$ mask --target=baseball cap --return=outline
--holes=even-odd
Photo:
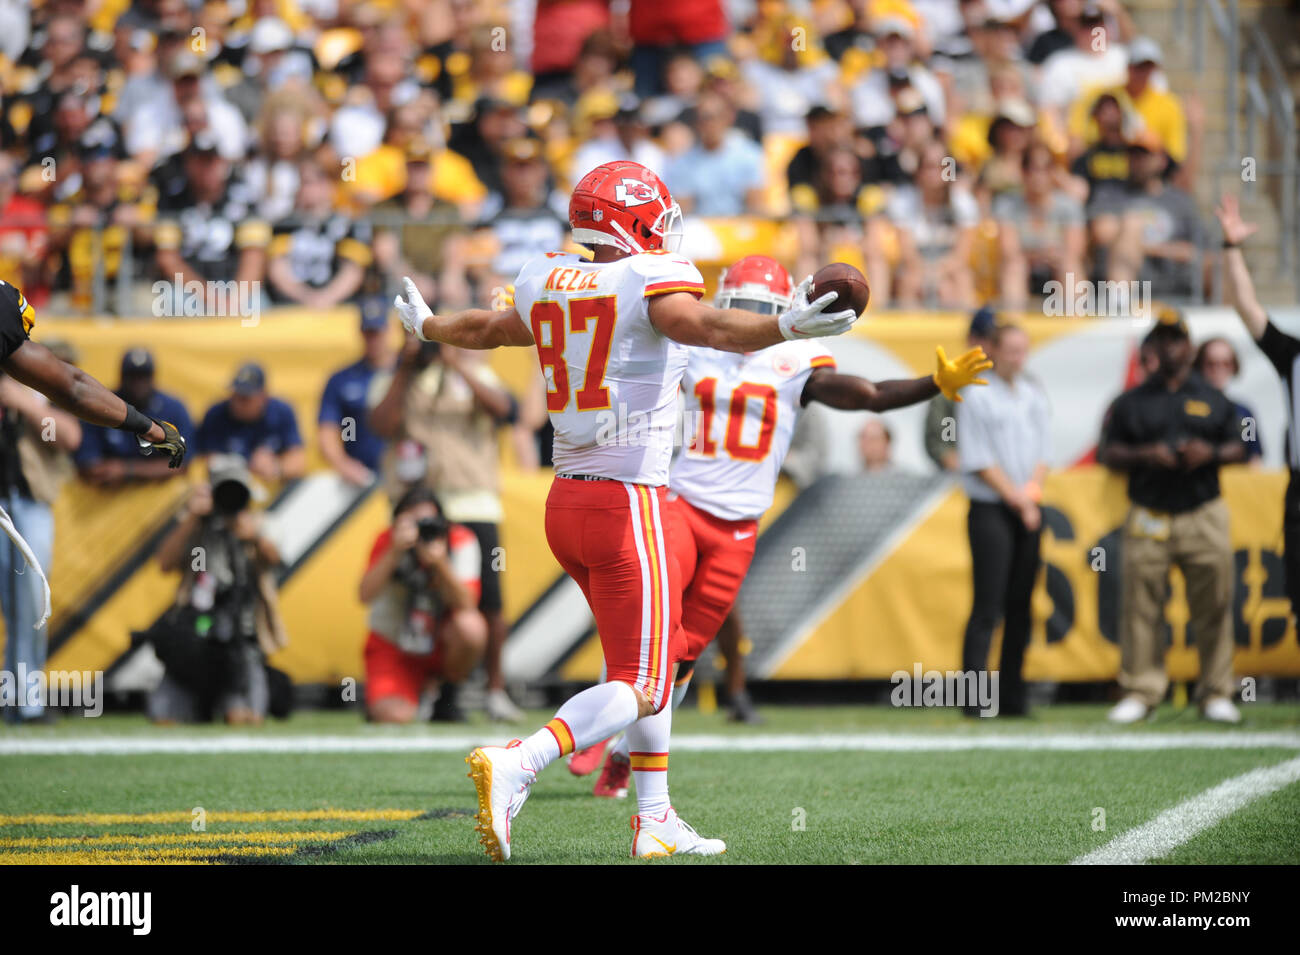
[[[899,116],[905,117],[926,112],[927,108],[923,95],[913,87],[908,86],[902,88],[897,95],[896,104],[896,111]]]
[[[260,393],[265,390],[266,379],[264,371],[260,365],[254,362],[248,362],[241,366],[232,380],[231,389],[236,393],[242,395],[251,395]]]
[[[212,154],[219,153],[219,145],[215,134],[209,129],[204,128],[198,131],[193,135],[186,149],[186,152]]]
[[[79,140],[77,146],[80,157],[87,160],[118,156],[120,141],[112,123],[101,118],[89,126]]]
[[[364,332],[384,330],[388,324],[388,307],[387,300],[382,296],[366,296],[360,302],[360,329]]]
[[[293,33],[287,24],[279,18],[269,17],[259,19],[251,30],[249,37],[249,50],[260,55],[289,49],[293,43]]]
[[[1087,0],[1081,9],[1080,14],[1080,21],[1090,23],[1104,20],[1104,13],[1099,4],[1092,0]]]
[[[512,139],[503,145],[503,151],[506,161],[514,163],[529,163],[541,160],[541,150],[538,141],[527,138]]]
[[[1190,339],[1190,333],[1181,309],[1162,303],[1154,303],[1151,310],[1154,323],[1144,339],[1144,344],[1150,343],[1159,338],[1172,337]]]
[[[998,325],[996,311],[985,305],[972,314],[968,335],[972,337],[988,338],[992,335]]]
[[[900,16],[887,16],[875,21],[873,27],[873,32],[876,37],[884,37],[890,35],[897,35],[909,39],[914,37],[915,31],[910,21]]]
[[[123,377],[131,375],[152,375],[155,369],[153,356],[148,350],[142,347],[134,347],[127,350],[123,355],[121,363],[121,373]]]
[[[617,105],[617,111],[614,118],[621,122],[638,122],[641,118],[641,100],[635,94],[627,93],[619,98]]]
[[[1149,37],[1137,37],[1130,44],[1127,61],[1130,66],[1145,63],[1151,63],[1157,65],[1162,65],[1162,53],[1158,44]]]
[[[1031,105],[1025,100],[1018,98],[1005,98],[998,103],[995,119],[1005,119],[1022,128],[1033,128],[1037,123],[1037,117]]]

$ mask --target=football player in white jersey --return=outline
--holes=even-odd
[[[882,412],[929,400],[940,391],[958,401],[962,386],[986,383],[977,375],[993,365],[978,347],[951,361],[937,348],[938,366],[934,374],[915,379],[877,382],[837,372],[834,358],[824,344],[814,341],[787,341],[753,352],[735,353],[706,348],[690,349],[682,389],[686,421],[694,426],[693,437],[672,465],[666,506],[669,539],[684,581],[681,620],[688,648],[680,664],[673,693],[674,706],[684,697],[697,658],[714,638],[734,604],[755,550],[758,520],[770,505],[800,410],[813,400],[838,409]],[[741,259],[725,272],[715,300],[719,307],[771,318],[789,307],[794,290],[788,273],[775,259],[757,254]],[[627,734],[609,753],[594,792],[599,796],[625,797],[633,759]],[[578,757],[590,767],[599,759],[588,750]]]
[[[631,771],[637,778],[638,814],[632,818],[634,857],[724,852],[723,841],[703,838],[678,818],[668,798],[667,771],[674,666],[686,650],[680,624],[681,579],[667,541],[663,516],[677,414],[677,395],[691,346],[738,353],[754,352],[779,342],[843,333],[857,320],[853,310],[828,312],[833,293],[808,303],[806,282],[787,307],[766,316],[704,304],[702,275],[675,251],[680,235],[681,212],[657,174],[633,161],[618,161],[600,165],[577,183],[569,204],[573,240],[591,249],[592,257],[554,252],[525,264],[515,282],[514,305],[501,311],[476,309],[435,317],[408,279],[395,304],[405,326],[420,338],[463,347],[534,346],[547,383],[556,475],[546,506],[546,533],[551,550],[588,599],[600,635],[608,679],[568,700],[542,729],[504,747],[477,747],[468,758],[478,797],[477,831],[490,858],[509,859],[513,822],[541,769],[559,758],[627,729]]]

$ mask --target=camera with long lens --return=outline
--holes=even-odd
[[[214,512],[221,516],[230,517],[235,515],[247,508],[251,499],[251,490],[245,483],[237,479],[231,478],[216,482],[212,490],[213,506]]]

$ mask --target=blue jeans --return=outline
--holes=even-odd
[[[4,667],[16,680],[20,663],[29,676],[45,668],[47,648],[47,631],[34,629],[40,612],[33,574],[16,546],[0,532],[0,607],[3,611],[6,630]],[[49,505],[12,493],[0,497],[0,503],[10,515],[17,530],[28,543],[44,571],[48,576],[52,555],[54,521]],[[18,717],[35,718],[42,716],[44,705],[29,706],[5,707],[4,722],[16,722]],[[26,700],[26,687],[17,688],[19,703]]]

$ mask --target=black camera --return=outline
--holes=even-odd
[[[251,492],[248,486],[240,480],[234,479],[225,479],[217,482],[212,489],[213,507],[215,512],[221,516],[230,517],[242,512],[249,504],[251,497]]]
[[[417,522],[417,532],[420,540],[427,543],[447,537],[450,529],[450,522],[440,514],[436,516],[420,518]]]

